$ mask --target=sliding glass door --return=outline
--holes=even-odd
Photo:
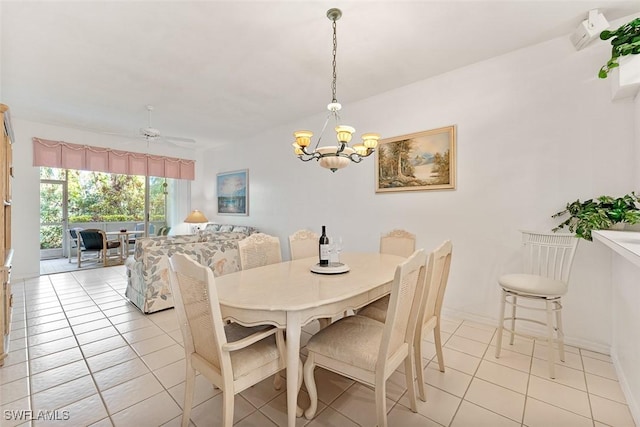
[[[167,208],[168,188],[173,180],[165,178],[111,174],[98,172],[58,169],[41,167],[40,209],[41,215],[40,236],[41,259],[68,256],[69,246],[67,229],[72,228],[96,228],[108,231],[114,231],[124,228],[145,230],[147,235],[154,235],[162,227],[167,225]]]

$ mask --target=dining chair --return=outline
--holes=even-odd
[[[205,378],[222,391],[222,425],[230,427],[233,423],[234,403],[235,395],[286,368],[286,352],[283,332],[275,327],[264,325],[248,328],[235,323],[225,324],[222,318],[214,276],[211,269],[196,262],[186,255],[176,253],[170,257],[170,283],[175,303],[176,312],[183,338],[183,343],[186,359],[186,378],[182,422],[183,427],[188,426],[193,402],[196,372],[201,373]],[[300,363],[298,387],[299,391],[302,381],[302,368]],[[303,411],[297,407],[297,412],[300,416]]]
[[[513,345],[515,335],[547,341],[548,350],[548,365],[550,378],[555,378],[555,347],[557,343],[560,361],[564,361],[564,336],[561,317],[562,303],[561,299],[568,292],[568,282],[578,242],[578,238],[572,234],[554,233],[543,233],[522,231],[524,272],[520,274],[508,274],[500,276],[498,282],[501,289],[501,298],[495,357],[499,359],[502,346],[503,330],[510,333],[510,344]],[[528,334],[516,331],[516,321],[520,321],[545,326],[546,336]],[[522,309],[545,314],[537,317],[517,317],[516,309]],[[511,306],[510,317],[505,317],[506,304]],[[509,326],[505,326],[505,321],[509,321]]]
[[[83,260],[82,255],[84,253],[97,253],[97,260],[102,260],[103,265],[107,266],[111,264],[111,260],[118,260],[117,264],[122,263],[122,246],[120,240],[109,240],[103,230],[95,229],[85,229],[78,232],[79,238],[80,250],[78,254],[78,268],[80,268]],[[115,256],[113,253],[114,249],[116,251]]]
[[[422,298],[415,298],[415,294],[421,295],[424,291],[425,255],[424,250],[420,249],[403,262],[397,266],[391,289],[389,308],[384,324],[368,317],[357,315],[345,317],[322,329],[311,337],[306,346],[308,354],[304,367],[304,379],[311,403],[305,414],[307,419],[313,418],[316,412],[318,396],[314,375],[315,366],[319,366],[375,388],[376,419],[379,427],[387,427],[386,394],[386,381],[403,362],[409,398],[410,408],[413,412],[417,412],[417,405],[413,372],[413,346],[416,323],[420,308],[417,302]]]
[[[396,255],[406,257],[410,256],[415,251],[416,239],[415,235],[405,230],[400,229],[396,229],[385,234],[380,237],[379,251],[380,253]]]
[[[302,229],[289,236],[290,259],[293,260],[311,257],[318,257],[318,249],[319,235],[311,230]]]
[[[71,263],[72,261],[72,249],[75,248],[78,250],[78,232],[84,229],[81,227],[76,227],[68,229],[67,228],[68,248],[68,262]]]
[[[445,367],[442,348],[441,331],[441,310],[446,287],[448,282],[453,247],[451,241],[447,240],[428,255],[425,277],[425,290],[421,296],[420,308],[414,341],[414,360],[418,383],[419,399],[426,401],[425,381],[424,383],[422,342],[425,332],[433,331],[435,347],[440,371],[445,373]],[[359,315],[366,316],[381,322],[385,322],[388,308],[389,298],[384,298],[375,302],[358,312]]]
[[[405,230],[400,229],[396,229],[380,236],[379,250],[380,253],[401,256],[406,258],[412,254],[415,250],[415,246],[416,242],[415,235]],[[376,310],[385,313],[389,302],[389,296],[387,296],[375,301],[372,303],[356,311],[356,314],[370,306],[375,306],[370,311]]]
[[[263,233],[255,233],[237,242],[240,259],[241,269],[245,270],[276,263],[282,262],[282,256],[279,238],[275,236],[271,236]]]

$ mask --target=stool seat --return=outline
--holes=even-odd
[[[503,289],[514,292],[518,294],[523,295],[546,297],[559,297],[565,295],[568,290],[568,284],[563,281],[532,274],[507,274],[499,277],[498,282]]]

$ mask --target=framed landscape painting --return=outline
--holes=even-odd
[[[248,169],[221,173],[217,174],[216,184],[217,188],[217,196],[218,214],[227,215],[248,215],[248,188],[249,182],[248,173]]]
[[[455,189],[456,165],[456,129],[454,125],[440,128],[381,140],[376,151],[376,159],[375,163],[376,173],[375,183],[377,192],[387,192],[410,191]]]

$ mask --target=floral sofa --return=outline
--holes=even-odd
[[[209,266],[213,271],[215,277],[240,270],[240,263],[237,242],[256,231],[253,227],[237,227],[237,231],[213,231],[211,227],[192,235],[168,236],[158,236],[136,239],[134,254],[126,260],[128,282],[125,294],[127,298],[143,312],[149,313],[169,308],[174,306],[169,279],[169,257],[175,253],[184,253],[200,263]]]

